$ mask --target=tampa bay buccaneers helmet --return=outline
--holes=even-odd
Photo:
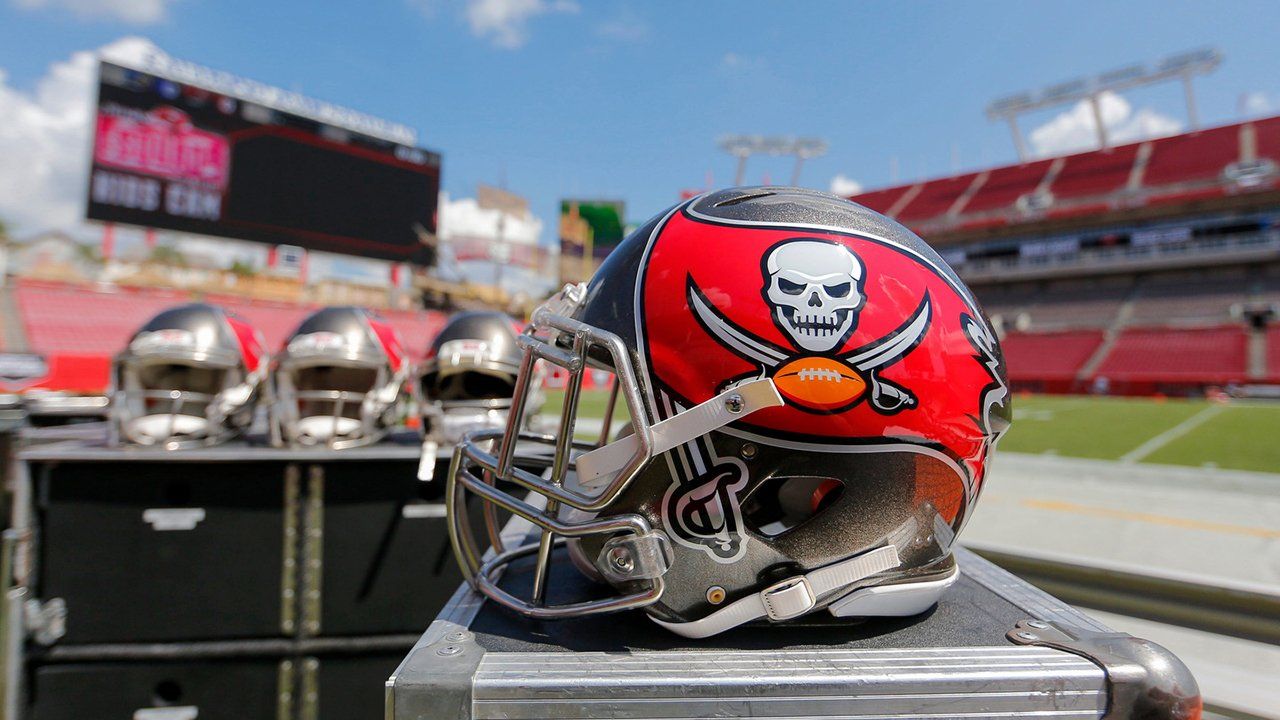
[[[536,618],[556,618],[643,607],[658,624],[687,637],[706,637],[754,620],[783,621],[824,609],[837,616],[907,616],[927,610],[958,575],[951,547],[980,494],[992,449],[1009,424],[1010,407],[1004,360],[993,330],[967,287],[931,248],[903,226],[854,203],[818,191],[761,186],[712,192],[682,203],[645,224],[615,249],[587,285],[569,286],[537,310],[520,341],[525,357],[507,430],[473,432],[457,447],[447,494],[455,551],[473,586],[496,602]],[[546,362],[569,372],[559,434],[521,433],[518,425],[531,368]],[[529,519],[537,531],[525,545],[512,546],[489,526],[494,552],[483,556],[463,504],[473,495],[489,505],[486,526],[503,512]],[[578,569],[614,588],[605,598],[557,597],[550,566],[567,556]],[[584,373],[604,371],[615,377],[603,429],[579,419],[588,398],[580,390]],[[527,594],[514,589],[522,570],[533,575]],[[539,470],[525,454],[550,456]],[[611,432],[609,418],[623,417],[621,432]]]
[[[397,424],[409,386],[411,368],[395,329],[369,311],[358,307],[325,307],[306,318],[287,340],[275,373],[276,401],[273,406],[275,430],[282,443],[295,446],[322,446],[341,449],[375,443]]]
[[[523,357],[512,320],[501,312],[461,312],[453,316],[434,339],[420,370],[420,392],[423,399],[423,420],[425,433],[439,443],[453,445],[468,431],[480,429],[505,428]],[[540,384],[530,389],[525,405],[525,418],[535,416],[542,404],[543,393]]]
[[[165,310],[146,323],[113,361],[110,415],[114,441],[119,443],[175,449],[216,444],[236,437],[249,428],[267,376],[269,363],[262,336],[245,321],[219,307],[207,304],[189,304]]]

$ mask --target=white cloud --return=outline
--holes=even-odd
[[[1119,144],[1175,134],[1183,130],[1183,125],[1179,120],[1147,108],[1135,110],[1128,100],[1112,92],[1104,92],[1099,97],[1102,119],[1110,143]],[[1059,155],[1098,147],[1095,118],[1090,101],[1082,100],[1067,111],[1031,131],[1029,138],[1033,153],[1042,156]]]
[[[140,62],[146,55],[160,51],[148,40],[137,37],[126,37],[94,51],[77,52],[67,59],[52,64],[30,93],[11,87],[4,72],[0,69],[0,159],[0,216],[17,232],[25,233],[47,229],[73,229],[80,225],[86,188],[91,140],[90,130],[99,54],[124,62]]]
[[[850,178],[841,173],[836,175],[830,182],[829,190],[832,194],[844,197],[847,197],[859,194],[863,188],[862,184],[857,181]]]
[[[466,17],[473,33],[478,37],[488,37],[495,45],[508,49],[520,48],[528,41],[528,22],[538,15],[578,12],[579,7],[574,0],[467,0]]]
[[[1278,105],[1268,93],[1260,91],[1253,91],[1245,94],[1241,99],[1241,109],[1244,116],[1249,117],[1268,115],[1274,112],[1278,109]]]
[[[56,9],[69,11],[83,19],[101,19],[116,20],[138,25],[154,24],[163,20],[167,17],[169,6],[176,0],[11,0],[17,7],[25,9]]]
[[[451,199],[448,193],[441,193],[438,213],[440,237],[446,240],[463,237],[489,239],[496,239],[501,215],[499,211],[480,207],[474,198]],[[502,230],[503,239],[507,242],[523,244],[536,244],[542,229],[542,220],[531,213],[523,218],[507,215]]]

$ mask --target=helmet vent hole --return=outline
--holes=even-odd
[[[714,207],[723,207],[735,205],[755,199],[772,196],[776,193],[769,191],[762,191],[738,196],[726,199],[715,204]]]
[[[776,537],[805,523],[835,505],[845,489],[843,483],[835,478],[807,476],[795,477],[773,477],[763,483],[747,498],[742,507],[744,521],[751,530],[764,537]]]

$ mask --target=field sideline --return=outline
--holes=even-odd
[[[1203,400],[1019,395],[1014,398],[1014,427],[1001,442],[1000,450],[1025,453],[1280,473],[1280,403],[1243,402],[1213,403]],[[584,418],[602,416],[606,392],[585,392],[581,411]],[[549,392],[544,414],[558,412],[561,400],[560,392]]]

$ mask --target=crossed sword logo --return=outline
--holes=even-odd
[[[913,393],[900,385],[879,377],[878,371],[902,359],[922,341],[930,324],[932,311],[930,297],[926,292],[917,308],[905,322],[888,334],[862,346],[834,356],[839,360],[848,364],[869,382],[871,407],[882,414],[893,414],[915,406],[918,400]],[[703,326],[724,345],[736,354],[761,365],[760,373],[774,371],[788,361],[800,356],[759,337],[739,326],[717,310],[691,278],[688,287],[688,302]]]

